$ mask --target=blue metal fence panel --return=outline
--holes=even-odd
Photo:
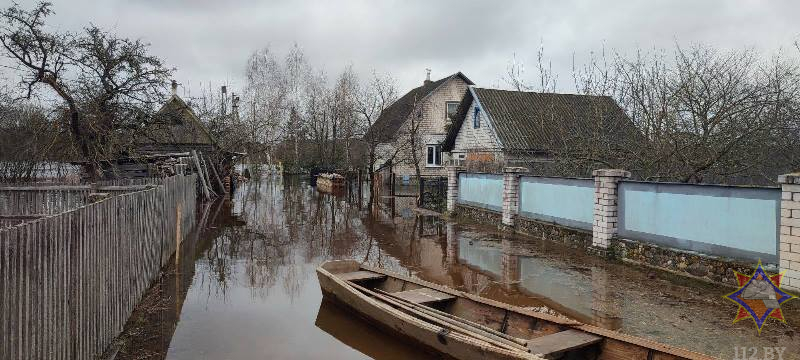
[[[652,242],[662,245],[714,255],[734,257],[752,260],[777,261],[780,197],[780,189],[680,184],[621,182],[619,188],[619,233],[621,237]]]
[[[491,174],[459,173],[459,183],[458,202],[464,204],[488,209],[496,211],[502,211],[503,195],[503,180],[502,175]]]
[[[589,230],[592,230],[594,202],[594,181],[589,179],[550,178],[541,177],[522,177],[520,181],[519,198],[519,210],[521,216],[533,219],[551,222],[566,226]]]

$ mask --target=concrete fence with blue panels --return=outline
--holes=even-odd
[[[752,187],[630,181],[628,172],[614,169],[596,170],[591,179],[578,179],[531,176],[517,168],[509,168],[502,174],[480,174],[461,172],[459,168],[449,168],[448,210],[452,212],[457,204],[502,213],[502,225],[514,227],[517,219],[533,220],[592,233],[591,248],[601,251],[609,247],[612,239],[626,239],[681,251],[748,262],[778,263],[781,270],[786,270],[787,286],[800,289],[800,176],[787,175],[780,178],[782,187]]]
[[[459,194],[458,202],[464,204],[488,209],[496,211],[502,211],[504,186],[502,175],[477,173],[461,173],[458,178],[459,187],[461,190]]]
[[[647,241],[666,246],[717,255],[758,260],[776,263],[778,252],[778,229],[781,192],[779,188],[759,188],[705,185],[650,183],[622,181],[619,185],[619,228],[618,233],[620,237]]]
[[[594,179],[579,179],[557,178],[522,176],[520,180],[519,199],[519,215],[528,218],[586,230],[592,230],[593,218],[594,186]]]

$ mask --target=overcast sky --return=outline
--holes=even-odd
[[[561,91],[573,91],[571,72],[573,53],[579,63],[603,47],[622,52],[699,43],[727,49],[751,47],[768,54],[778,50],[791,51],[791,43],[800,38],[800,1],[734,0],[708,1],[695,0],[523,1],[458,1],[408,0],[398,1],[362,0],[347,1],[189,0],[52,0],[56,13],[48,23],[62,30],[77,30],[90,22],[127,37],[140,38],[152,44],[152,52],[177,69],[176,78],[182,85],[196,89],[200,83],[229,84],[235,89],[243,85],[244,66],[250,53],[266,46],[282,54],[296,42],[303,49],[313,66],[323,69],[332,77],[350,63],[359,74],[366,75],[373,69],[393,74],[402,92],[422,83],[426,68],[431,68],[436,79],[461,70],[479,86],[501,86],[507,65],[514,54],[526,63],[531,76],[540,43],[559,76],[558,86]],[[35,2],[26,0],[21,4],[30,8]]]

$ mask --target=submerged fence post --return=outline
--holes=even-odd
[[[448,214],[449,213],[453,212],[458,199],[459,183],[459,172],[463,170],[463,168],[459,166],[447,166],[448,183],[447,190],[447,198],[446,205]]]
[[[502,224],[508,226],[513,227],[515,223],[515,219],[518,214],[519,206],[519,193],[520,177],[523,173],[527,173],[529,169],[522,167],[507,167],[503,169],[504,177],[503,201],[502,216]]]
[[[779,256],[780,268],[781,272],[785,271],[785,275],[781,285],[796,291],[800,289],[800,173],[793,173],[779,176],[778,181],[781,185],[782,193],[780,211],[780,233]]]
[[[592,172],[594,178],[595,186],[592,247],[603,255],[610,244],[610,240],[617,234],[618,228],[618,185],[620,181],[630,177],[630,172],[618,169],[599,169]]]
[[[504,239],[501,241],[502,251],[501,264],[502,280],[502,284],[506,289],[510,289],[515,285],[520,283],[521,279],[521,272],[518,255],[514,254],[513,244],[512,240]]]

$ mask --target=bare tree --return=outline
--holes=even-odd
[[[357,109],[359,84],[358,79],[352,67],[348,66],[340,75],[337,80],[332,96],[333,105],[332,132],[333,148],[331,152],[334,157],[332,163],[338,164],[336,144],[341,139],[345,156],[344,163],[351,168],[353,167],[352,150],[352,145],[358,130],[358,114]]]
[[[61,177],[67,174],[62,162],[73,158],[74,154],[70,136],[64,133],[59,125],[59,112],[54,113],[37,103],[28,101],[12,100],[3,92],[0,96],[0,133],[4,135],[0,137],[0,182],[24,182],[37,180],[41,177]]]
[[[638,52],[631,58],[616,54],[611,62],[607,61],[604,52],[601,59],[594,58],[580,70],[574,66],[573,74],[579,93],[612,96],[628,114],[645,141],[630,145],[618,165],[629,169],[641,178],[693,182],[770,183],[780,173],[797,168],[796,143],[798,134],[797,111],[800,98],[800,73],[796,60],[776,56],[766,60],[752,50],[720,51],[699,45],[688,48],[676,47],[671,53],[666,51]],[[620,139],[592,139],[590,146],[602,146]]]
[[[140,122],[153,112],[155,102],[163,100],[164,88],[172,70],[164,67],[160,59],[148,53],[148,45],[140,41],[117,37],[94,26],[87,27],[79,34],[46,32],[45,19],[53,13],[50,3],[42,2],[30,11],[15,5],[2,11],[3,28],[0,39],[7,55],[15,65],[28,98],[34,95],[38,85],[45,85],[62,101],[69,115],[69,127],[83,157],[93,163],[110,156],[110,150],[123,138],[113,136],[127,124]]]
[[[246,150],[251,158],[260,158],[266,153],[268,158],[275,146],[282,140],[286,132],[283,126],[286,122],[289,112],[288,100],[289,92],[287,87],[286,72],[269,48],[264,48],[253,53],[248,60],[246,75],[247,82],[244,91],[244,114],[242,118],[242,123],[247,129],[246,137],[248,145]]]
[[[557,76],[552,69],[552,62],[545,59],[543,41],[537,51],[536,67],[537,85],[533,85],[526,80],[525,76],[525,66],[524,61],[518,60],[516,54],[513,54],[512,58],[509,62],[506,69],[506,74],[503,81],[517,91],[531,91],[535,90],[540,92],[551,93],[555,93],[557,86]]]
[[[366,147],[366,164],[369,175],[370,182],[374,183],[375,177],[376,163],[379,157],[385,159],[394,159],[397,149],[394,149],[394,154],[379,154],[379,145],[385,141],[386,127],[388,123],[381,126],[377,125],[376,122],[380,116],[390,105],[396,101],[398,96],[396,88],[396,82],[391,76],[380,74],[373,70],[372,75],[368,82],[362,85],[357,98],[356,110],[360,115],[361,120],[358,125],[359,129],[359,133],[364,134],[362,138]]]
[[[424,160],[426,146],[422,131],[423,119],[423,110],[418,107],[417,99],[415,98],[412,106],[413,110],[400,129],[398,137],[400,140],[400,151],[408,155],[405,159],[407,165],[413,166],[418,185],[418,196],[416,202],[417,206],[421,206],[424,190],[420,163]]]

